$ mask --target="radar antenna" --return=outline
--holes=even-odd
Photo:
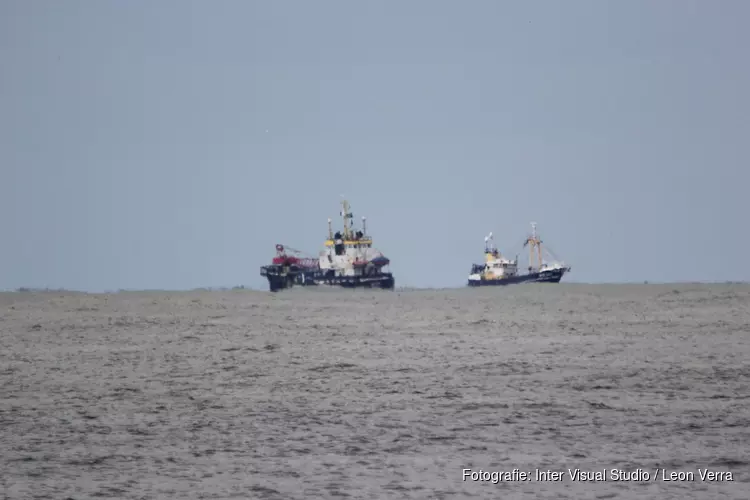
[[[494,249],[493,232],[490,232],[485,238],[485,252],[492,252]]]

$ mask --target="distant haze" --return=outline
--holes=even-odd
[[[574,270],[564,281],[750,281],[746,262],[750,139],[748,2],[640,1],[501,2],[493,1],[329,2],[191,1],[7,1],[0,2],[0,225],[0,288],[57,287],[94,291],[123,288],[185,288],[240,285],[267,287],[257,269],[272,258],[276,242],[317,254],[326,238],[328,216],[339,224],[340,194],[349,198],[357,225],[364,214],[376,245],[391,259],[398,286],[463,286],[473,262],[481,262],[484,236],[492,230],[501,252],[517,254],[533,220],[544,239]]]

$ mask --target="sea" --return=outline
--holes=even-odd
[[[503,287],[389,291],[296,288],[275,293],[247,290],[90,294],[59,291],[0,293],[0,498],[13,499],[623,499],[750,499],[750,284],[593,285],[560,283]]]

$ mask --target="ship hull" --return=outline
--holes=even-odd
[[[516,284],[533,283],[559,283],[568,269],[565,268],[546,271],[538,272],[498,279],[490,279],[468,280],[468,286],[503,286]]]
[[[261,275],[268,279],[270,292],[274,292],[298,286],[331,286],[345,288],[378,288],[391,290],[395,288],[395,280],[391,273],[375,272],[365,276],[336,276],[332,271],[300,269],[295,266],[286,267],[275,265],[261,267]]]

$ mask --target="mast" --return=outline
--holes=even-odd
[[[537,243],[538,261],[538,268],[541,269],[542,265],[542,246],[541,248],[542,243],[540,239],[536,238]],[[536,237],[536,226],[534,226],[534,233]]]
[[[526,244],[530,244],[529,249],[529,267],[532,268],[534,267],[534,251],[536,247],[537,260],[538,259],[536,268],[538,269],[541,268],[542,262],[542,257],[541,240],[539,240],[536,230],[536,222],[531,222],[532,230],[532,235],[526,239]]]
[[[527,239],[527,244],[530,243],[529,248],[529,267],[532,268],[534,267],[533,261],[534,253],[534,234],[533,234],[535,230],[534,225],[534,223],[532,223],[532,236],[528,238]]]
[[[329,240],[333,240],[332,222],[331,218],[328,218],[328,231],[329,235],[328,238]]]
[[[342,207],[343,209],[341,213],[343,221],[344,228],[343,233],[344,239],[347,240],[351,239],[350,236],[350,223],[347,222],[352,218],[352,214],[349,211],[349,205],[348,201],[344,199],[342,202]]]
[[[537,269],[541,269],[542,265],[542,241],[537,237],[536,232],[536,221],[531,226],[531,231],[534,236],[534,241],[536,241]]]
[[[494,243],[493,234],[491,231],[485,238],[485,253],[492,253],[494,250]]]

